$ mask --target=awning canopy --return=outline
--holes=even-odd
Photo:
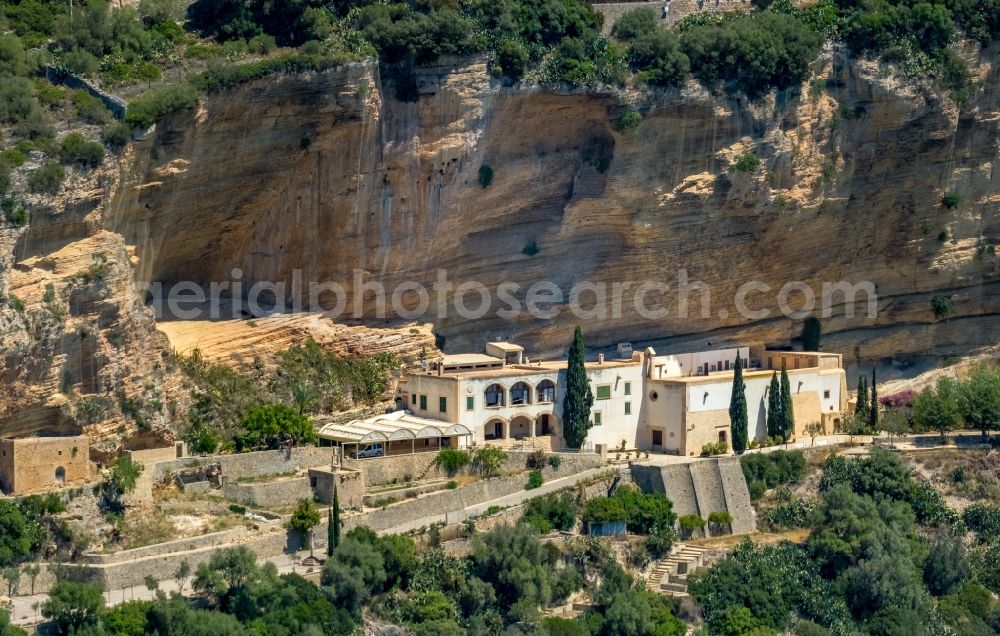
[[[344,444],[358,444],[471,435],[471,431],[463,425],[417,417],[404,410],[361,420],[354,420],[347,423],[338,423],[318,421],[319,426],[318,437]]]

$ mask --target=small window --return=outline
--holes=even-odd
[[[447,411],[447,398],[445,397],[439,397],[439,412],[444,413],[448,412]]]
[[[602,423],[602,415],[600,411],[595,411],[593,414],[593,418],[594,426],[600,426]]]
[[[628,396],[631,395],[631,382],[627,381],[624,384],[624,395]]]
[[[611,385],[598,385],[596,388],[596,400],[606,400],[611,399]]]
[[[824,390],[824,399],[829,399],[830,397],[830,390]]]
[[[472,396],[467,396],[466,399],[466,411],[470,411],[474,410],[474,397]]]
[[[419,406],[420,410],[426,410],[427,408],[427,396],[425,395],[421,395],[420,398],[420,404]]]
[[[624,414],[626,415],[630,415],[631,413],[631,402],[626,401],[624,405]]]
[[[656,401],[658,398],[658,393],[655,391],[654,391],[650,393],[650,398],[652,401]]]
[[[417,394],[411,394],[411,405],[416,406],[418,397],[417,398]]]

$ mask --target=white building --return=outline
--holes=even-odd
[[[594,397],[587,446],[600,444],[684,454],[698,454],[705,443],[731,440],[728,412],[732,380],[732,367],[738,353],[744,362],[751,435],[761,438],[765,435],[766,393],[772,370],[787,365],[793,396],[796,434],[802,435],[808,422],[820,421],[829,432],[836,430],[842,410],[846,407],[846,381],[839,354],[768,351],[762,348],[743,347],[661,356],[651,349],[633,353],[630,346],[619,345],[619,352],[632,353],[628,358],[610,360],[601,355],[585,364]],[[486,344],[486,354],[447,355],[428,370],[408,373],[399,384],[397,405],[419,417],[462,425],[470,431],[473,444],[493,443],[508,444],[513,440],[532,439],[555,450],[565,446],[562,434],[562,403],[565,396],[566,361],[529,361],[519,345],[501,342]]]

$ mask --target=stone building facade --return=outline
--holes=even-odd
[[[85,481],[91,477],[91,466],[89,458],[89,442],[86,436],[67,437],[38,437],[15,439],[0,439],[0,487],[8,494],[19,494],[50,489],[62,485]]]
[[[586,445],[634,448],[683,455],[699,455],[703,444],[719,442],[731,443],[728,410],[732,392],[733,366],[738,355],[743,361],[751,438],[763,439],[766,435],[766,395],[772,374],[784,366],[788,371],[792,396],[796,436],[804,436],[809,423],[820,422],[826,433],[838,432],[841,414],[846,408],[846,376],[839,353],[775,351],[760,347],[739,347],[659,356],[652,348],[633,352],[629,345],[620,345],[621,359],[607,359],[602,355],[585,363],[594,399]],[[464,425],[472,434],[472,443],[497,443],[545,437],[555,451],[565,447],[561,424],[566,382],[566,361],[529,361],[519,346],[508,343],[489,343],[485,354],[448,355],[425,370],[410,373],[398,384],[397,406],[421,417]]]

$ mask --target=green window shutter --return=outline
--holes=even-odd
[[[447,398],[445,397],[439,397],[439,410],[442,414],[447,412]]]
[[[631,413],[631,402],[625,402],[625,415],[630,415]]]
[[[611,385],[600,385],[596,387],[596,399],[601,400],[606,400],[611,398]]]
[[[427,396],[425,395],[421,395],[420,398],[420,409],[422,410],[426,410],[427,408]]]
[[[628,396],[631,395],[631,382],[626,381],[624,384],[624,395]]]
[[[466,399],[466,411],[470,411],[474,410],[474,399],[476,399],[472,396],[467,396]]]
[[[602,421],[601,414],[602,416],[601,412],[594,412],[593,417],[594,415],[594,425],[597,426],[601,425]]]

